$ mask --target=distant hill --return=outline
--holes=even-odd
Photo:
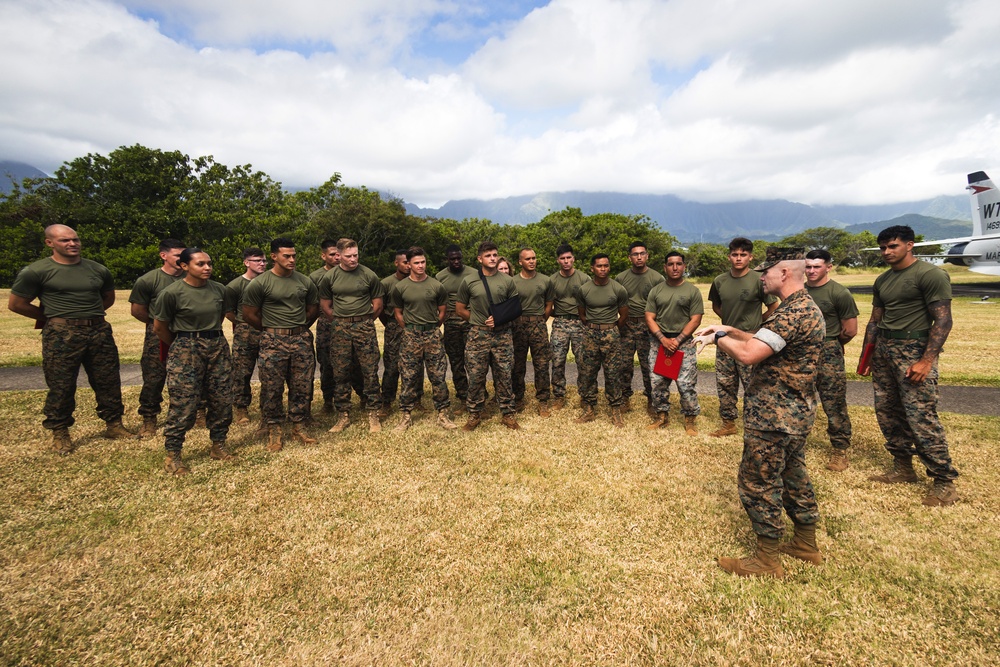
[[[926,240],[931,240],[967,236],[972,233],[971,211],[969,221],[944,219],[915,214],[908,214],[887,220],[877,222],[849,225],[844,229],[853,234],[868,231],[876,234],[883,229],[892,225],[906,225],[911,227],[917,235],[923,235]]]
[[[20,184],[24,178],[40,178],[47,177],[48,175],[34,167],[25,163],[5,160],[0,160],[0,193],[6,194],[12,191],[14,182]]]

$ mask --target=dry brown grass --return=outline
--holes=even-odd
[[[945,415],[964,500],[951,508],[922,508],[923,486],[881,487],[865,479],[888,462],[870,409],[851,408],[857,431],[850,470],[836,475],[822,468],[829,448],[819,428],[810,439],[808,459],[822,511],[820,539],[828,562],[817,568],[785,558],[786,581],[738,581],[715,567],[715,556],[747,553],[753,538],[734,488],[741,438],[686,438],[678,425],[651,435],[638,411],[628,415],[626,430],[611,429],[602,405],[601,422],[573,425],[574,411],[561,411],[548,420],[524,415],[521,432],[508,432],[493,418],[473,434],[442,432],[424,415],[404,437],[391,431],[372,436],[356,426],[334,437],[319,423],[320,444],[269,455],[242,428],[233,432],[240,459],[232,465],[211,461],[204,430],[190,437],[186,452],[193,474],[177,480],[162,473],[162,438],[141,442],[103,441],[89,392],[80,392],[79,452],[66,459],[47,453],[39,416],[43,392],[9,393],[0,398],[7,445],[0,452],[0,655],[4,664],[596,664],[796,664],[984,665],[995,661],[1000,638],[1000,576],[996,569],[1000,419]],[[702,432],[717,426],[717,403],[703,398]],[[128,416],[136,414],[138,387],[126,390]]]

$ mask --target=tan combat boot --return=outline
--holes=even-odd
[[[696,423],[698,418],[695,416],[685,416],[685,431],[686,435],[691,436],[697,436],[698,432]]]
[[[668,413],[664,412],[655,413],[653,422],[646,426],[646,430],[655,430],[668,427],[669,421]]]
[[[836,472],[841,472],[849,468],[849,461],[845,450],[839,449],[834,449],[826,466],[828,470]]]
[[[942,480],[935,480],[931,489],[923,500],[921,504],[931,507],[949,506],[957,502],[960,498],[953,482]]]
[[[341,412],[340,417],[337,423],[332,427],[329,430],[330,433],[339,433],[345,430],[351,423],[349,413],[347,412]]]
[[[253,439],[263,439],[268,437],[269,431],[268,425],[262,419],[253,435]]]
[[[582,405],[583,412],[580,417],[575,420],[575,423],[581,424],[591,422],[596,418],[595,413],[594,407],[589,405]]]
[[[118,440],[123,439],[131,439],[136,438],[136,434],[128,430],[124,427],[120,418],[107,422],[104,437],[110,439]]]
[[[516,413],[512,414],[506,414],[502,415],[501,419],[501,423],[506,427],[511,430],[519,430],[520,426],[516,418]]]
[[[709,434],[712,437],[723,437],[737,434],[736,422],[732,420],[723,420],[722,426],[718,430],[714,431]]]
[[[210,457],[215,460],[226,461],[233,460],[235,457],[227,447],[224,441],[213,442],[210,452]]]
[[[538,413],[540,417],[547,418],[551,416],[551,412],[550,410],[548,401],[540,401],[538,407]]]
[[[816,537],[816,524],[805,525],[796,523],[794,527],[794,536],[792,540],[780,547],[780,552],[793,557],[817,565],[822,564],[822,556],[818,548]]]
[[[438,413],[437,424],[442,428],[446,430],[453,430],[459,428],[451,419],[447,410],[440,410]]]
[[[70,437],[68,428],[63,427],[54,429],[52,433],[52,443],[51,447],[54,452],[62,456],[70,455],[74,451],[75,446]]]
[[[562,410],[565,406],[565,397],[556,397],[553,401],[552,410]]]
[[[868,480],[888,484],[919,482],[918,478],[913,468],[911,458],[894,459],[893,468],[890,472],[870,476]]]
[[[245,407],[236,407],[234,410],[234,420],[233,420],[236,425],[245,425],[250,423],[250,419],[248,413],[248,409]]]
[[[268,428],[269,441],[266,449],[270,452],[280,452],[283,448],[283,443],[282,424],[270,424]]]
[[[647,404],[646,411],[648,416],[652,419],[657,419],[657,411],[653,404],[652,399],[647,399]]]
[[[381,424],[378,413],[377,411],[368,411],[369,428],[371,433],[376,433],[381,431]]]
[[[381,421],[382,420],[386,419],[389,415],[391,411],[391,404],[383,404],[381,408],[378,411],[378,415]]]
[[[474,431],[481,423],[481,414],[478,412],[470,412],[467,420],[462,429],[468,432]]]
[[[183,461],[181,457],[181,452],[177,451],[169,451],[168,450],[164,465],[165,472],[174,476],[182,476],[186,475],[190,472],[188,467]]]
[[[302,445],[310,445],[314,444],[318,441],[307,434],[304,424],[295,422],[292,427],[292,435],[299,440]]]
[[[622,408],[618,407],[613,407],[611,410],[611,422],[613,426],[621,428],[625,426],[624,420],[622,414]]]
[[[412,425],[411,414],[409,411],[401,411],[401,418],[399,422],[395,427],[394,430],[398,432],[405,432]]]
[[[154,416],[145,416],[143,419],[143,424],[139,432],[138,437],[141,439],[155,437],[157,430],[157,418]]]
[[[207,428],[206,413],[206,409],[198,409],[196,413],[195,427],[200,428]]]
[[[741,577],[763,577],[768,576],[778,578],[784,578],[784,571],[779,559],[779,540],[772,538],[757,537],[757,550],[754,556],[740,559],[732,558],[718,558],[718,565],[726,571]]]

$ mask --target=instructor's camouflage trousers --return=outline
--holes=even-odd
[[[234,325],[232,347],[233,385],[232,391],[234,407],[248,408],[251,402],[252,393],[251,386],[251,379],[259,358],[260,348],[261,332],[245,323],[238,323]]]
[[[566,397],[566,378],[565,373],[567,357],[572,346],[572,352],[578,363],[584,332],[584,326],[578,318],[558,317],[552,321],[550,344],[552,359],[552,370],[551,377],[552,393],[555,398]]]
[[[634,358],[638,356],[640,369],[644,388],[644,392],[647,397],[651,395],[651,383],[649,357],[650,340],[648,327],[644,322],[634,321],[630,317],[621,336],[621,388],[624,399],[630,399],[634,392],[632,388],[632,382],[634,375]]]
[[[700,404],[698,400],[696,389],[698,375],[695,343],[694,339],[688,339],[680,346],[679,350],[684,355],[676,382],[677,390],[679,394],[681,413],[686,416],[696,416],[700,414]],[[657,412],[669,413],[669,389],[674,380],[653,373],[651,378],[652,390],[651,398],[653,409]],[[650,337],[649,367],[654,368],[660,344],[657,339]]]
[[[47,429],[56,429],[72,426],[74,422],[73,414],[76,406],[75,396],[79,371],[82,364],[95,395],[98,417],[106,422],[121,418],[124,412],[121,391],[119,355],[110,324],[106,322],[93,326],[79,326],[46,322],[42,334],[42,348],[43,370],[48,390],[43,412],[45,416],[43,427]]]
[[[350,322],[344,319],[334,319],[332,324],[330,358],[335,380],[335,407],[338,412],[348,412],[350,407],[352,359],[356,359],[362,374],[364,386],[363,390],[369,409],[377,409],[381,404],[381,395],[378,374],[379,353],[374,323],[371,319],[355,322]]]
[[[399,366],[402,385],[400,397],[400,410],[411,411],[416,403],[420,400],[425,365],[432,386],[434,409],[438,411],[451,407],[446,377],[447,371],[447,361],[442,342],[440,330],[422,331],[407,329],[401,333],[400,362]]]
[[[952,464],[945,433],[937,414],[938,393],[937,389],[938,371],[936,361],[924,383],[912,384],[905,377],[907,369],[922,357],[927,342],[923,340],[889,340],[879,337],[871,363],[876,417],[886,441],[886,448],[894,458],[910,460],[914,453],[920,458],[931,478],[943,481],[957,479],[958,473]]]
[[[739,387],[741,382],[745,391],[748,386],[753,366],[739,363],[716,347],[715,367],[720,416],[722,420],[736,421],[738,417],[737,406]]]
[[[466,345],[465,363],[469,381],[467,405],[469,413],[481,413],[485,406],[485,394],[487,373],[492,370],[494,388],[501,413],[506,415],[515,413],[515,400],[512,393],[511,380],[513,361],[512,329],[508,326],[500,330],[472,327]]]
[[[552,356],[547,327],[545,322],[527,322],[517,321],[513,324],[512,339],[514,354],[514,362],[512,378],[512,389],[516,400],[522,400],[525,393],[525,376],[529,349],[531,354],[534,377],[535,396],[540,401],[547,401],[550,396],[550,375],[549,366]]]
[[[817,367],[816,385],[828,423],[827,433],[834,448],[842,450],[849,448],[851,443],[852,427],[848,411],[846,393],[847,389],[843,345],[837,340],[828,340],[824,342],[819,363]]]
[[[212,339],[177,337],[171,345],[166,365],[169,396],[169,408],[164,432],[166,451],[181,451],[187,432],[194,426],[200,398],[204,394],[207,400],[206,424],[213,442],[225,442],[232,419],[232,363],[228,343],[224,337]]]
[[[819,517],[818,508],[809,476],[805,466],[804,448],[806,436],[779,432],[745,429],[743,455],[738,477],[739,497],[751,521],[755,534],[762,537],[780,539],[784,529],[782,507],[796,523],[809,525],[817,523]]]
[[[146,326],[142,352],[140,360],[140,367],[142,379],[142,387],[140,392],[138,413],[144,417],[156,417],[161,411],[162,395],[166,380],[166,366],[160,359],[160,340],[154,332],[152,323],[147,323]]]
[[[259,375],[261,383],[261,397],[262,423],[279,424],[285,421],[285,412],[282,402],[285,384],[288,384],[288,420],[296,423],[304,421],[309,416],[311,389],[314,384],[315,364],[312,332],[307,329],[298,334],[286,335],[263,332],[261,336],[259,363]]]
[[[457,400],[462,403],[466,402],[468,396],[469,384],[465,361],[465,354],[467,341],[470,329],[470,325],[465,321],[449,317],[444,324],[443,344],[448,358]]]
[[[598,373],[603,367],[604,377],[605,397],[611,407],[620,407],[623,403],[621,358],[621,338],[617,327],[613,326],[609,329],[603,330],[586,327],[580,354],[577,359],[578,373],[578,389],[582,404],[596,407],[598,398],[598,386],[597,379]]]

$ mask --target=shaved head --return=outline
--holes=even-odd
[[[44,232],[47,239],[53,239],[62,236],[69,235],[76,236],[76,232],[72,228],[62,224],[52,224],[45,228]]]
[[[59,263],[68,264],[74,264],[80,262],[80,240],[75,230],[70,227],[60,224],[54,224],[45,228],[45,243],[53,252],[52,259]]]

